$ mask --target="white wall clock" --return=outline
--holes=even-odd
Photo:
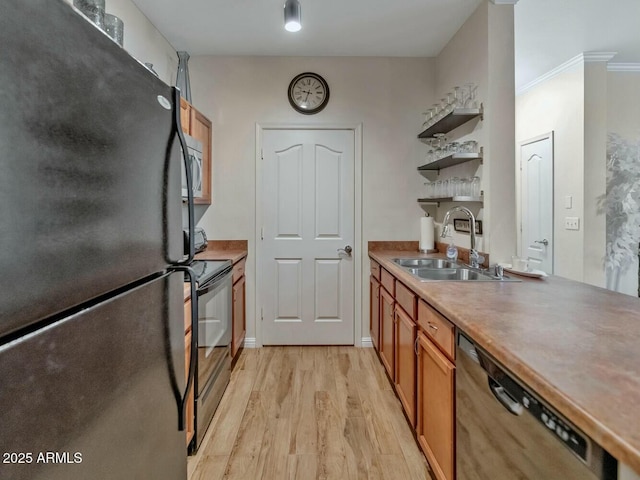
[[[289,102],[294,109],[300,113],[309,115],[317,113],[324,109],[328,102],[330,94],[328,85],[324,78],[315,73],[309,72],[305,72],[294,77],[289,86],[288,91]]]

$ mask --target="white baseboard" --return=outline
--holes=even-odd
[[[257,348],[257,345],[256,338],[252,337],[245,337],[244,344],[244,348],[250,349]]]
[[[256,340],[256,338],[250,337],[246,337],[244,341],[244,348],[250,349],[257,348],[258,348]],[[370,348],[374,347],[372,342],[371,337],[363,337],[361,340],[361,347],[366,348]]]

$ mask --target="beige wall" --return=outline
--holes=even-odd
[[[606,243],[606,216],[604,211],[598,211],[598,203],[606,194],[606,143],[607,121],[607,71],[605,62],[590,62],[585,64],[584,91],[584,113],[585,117],[584,134],[584,202],[583,243],[584,247],[583,258],[583,282],[602,287],[606,286],[604,262]]]
[[[131,0],[106,0],[106,12],[117,16],[123,20],[124,26],[124,48],[134,57],[142,63],[149,62],[153,64],[155,70],[163,81],[174,86],[178,62],[175,50],[171,45]],[[66,0],[68,4],[73,4],[73,0]]]
[[[201,56],[190,59],[190,69],[193,104],[213,121],[213,156],[212,206],[198,209],[199,223],[212,239],[249,239],[249,259],[247,267],[247,337],[255,337],[255,243],[256,221],[255,201],[256,183],[255,134],[256,124],[297,124],[311,125],[336,124],[363,125],[362,158],[362,243],[353,247],[362,262],[362,305],[362,337],[368,337],[368,270],[367,241],[372,240],[419,240],[419,217],[424,213],[415,200],[420,196],[424,180],[416,170],[424,154],[424,146],[416,138],[423,120],[421,113],[434,101],[434,61],[422,58],[336,57],[222,57]],[[293,76],[304,71],[313,71],[322,75],[330,85],[331,99],[326,109],[314,116],[303,116],[292,110],[287,99],[287,87]]]
[[[477,247],[490,253],[492,262],[507,261],[516,251],[515,206],[513,200],[515,193],[514,181],[515,169],[513,158],[515,122],[514,85],[514,50],[513,5],[495,5],[486,1],[480,6],[455,35],[436,59],[436,94],[444,94],[454,86],[472,82],[478,85],[478,101],[484,104],[484,119],[464,125],[449,134],[450,140],[461,141],[475,138],[484,149],[485,159],[481,166],[475,162],[453,167],[442,172],[443,177],[479,175],[485,199],[484,206],[471,204],[467,205],[484,223],[484,234]],[[469,235],[454,234],[455,243],[469,247]],[[446,211],[453,204],[443,204],[437,213],[437,221],[441,222]]]
[[[554,274],[579,281],[583,280],[583,258],[584,254],[583,231],[570,231],[564,229],[564,216],[574,216],[584,218],[583,204],[584,186],[583,182],[584,170],[584,64],[579,64],[523,93],[516,98],[516,144],[546,133],[554,132],[554,268]],[[520,189],[520,180],[518,175],[517,180],[518,218],[517,225],[521,224],[519,199]],[[567,195],[573,196],[572,209],[566,209],[564,201]],[[516,147],[516,161],[519,169],[519,148]],[[518,249],[520,254],[521,238],[518,234]]]

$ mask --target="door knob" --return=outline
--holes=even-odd
[[[549,243],[547,239],[542,239],[544,240],[537,240],[533,242],[536,243],[544,245],[545,247],[548,246]]]
[[[349,245],[348,245],[343,248],[338,248],[337,251],[339,253],[344,252],[346,255],[351,256],[352,252],[352,247]]]

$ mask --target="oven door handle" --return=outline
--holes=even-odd
[[[187,404],[189,391],[194,383],[195,375],[197,351],[197,342],[198,330],[197,323],[198,301],[196,279],[196,275],[192,268],[180,266],[173,266],[168,269],[174,272],[185,272],[189,277],[191,300],[191,338],[189,364],[189,368],[184,393],[178,397],[178,427],[179,431],[184,431],[187,424],[186,414],[187,410]]]
[[[173,86],[174,98],[174,118],[173,125],[181,145],[183,161],[185,167],[185,171],[187,186],[187,199],[189,242],[189,248],[187,253],[187,257],[179,261],[174,261],[174,265],[187,266],[193,261],[195,255],[194,234],[195,225],[194,200],[194,193],[193,188],[194,182],[191,169],[186,141],[183,134],[180,121],[180,90]]]

